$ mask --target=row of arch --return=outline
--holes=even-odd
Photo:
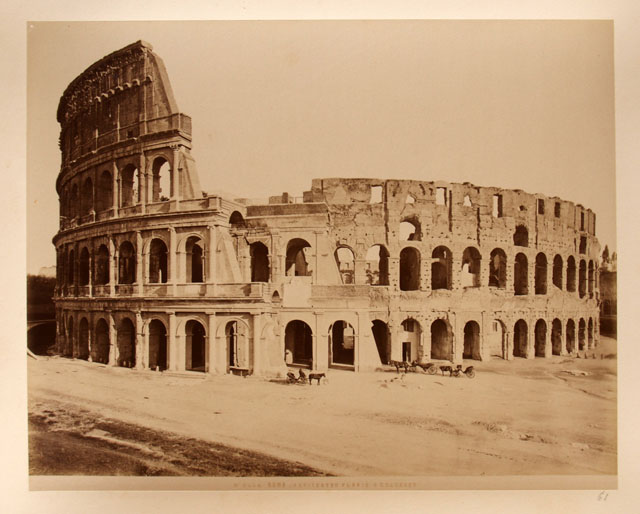
[[[73,218],[88,215],[93,211],[97,213],[109,210],[115,206],[124,207],[136,205],[142,201],[145,182],[139,168],[134,164],[130,163],[119,170],[115,181],[112,171],[104,169],[95,177],[87,177],[82,181],[77,181],[64,188],[61,194],[61,215],[68,218]],[[167,159],[163,157],[157,157],[152,161],[151,172],[150,191],[145,196],[148,203],[166,201],[174,196],[172,184],[172,171]]]
[[[170,362],[169,340],[167,327],[161,319],[151,319],[148,324],[148,347],[144,356],[136,355],[140,348],[136,343],[136,323],[127,317],[122,318],[115,328],[115,348],[112,348],[109,322],[100,316],[91,327],[87,316],[81,317],[76,330],[73,316],[61,319],[61,332],[65,340],[61,347],[62,355],[105,364],[113,364],[120,367],[142,367],[138,364],[144,362],[144,367],[153,370],[169,370]],[[203,372],[208,371],[209,340],[205,326],[198,320],[190,319],[185,322],[181,336],[185,339],[184,370]],[[244,323],[234,320],[226,322],[225,331],[227,369],[246,366],[248,362],[248,330]]]

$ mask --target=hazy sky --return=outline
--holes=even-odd
[[[28,272],[56,263],[51,239],[58,229],[58,201],[54,183],[60,167],[56,113],[58,101],[67,85],[91,64],[111,52],[139,39],[149,42],[165,63],[179,109],[193,118],[193,148],[202,187],[208,192],[228,191],[238,196],[262,197],[287,191],[297,196],[310,187],[312,177],[367,177],[442,180],[521,189],[580,203],[597,213],[597,235],[603,247],[615,248],[615,189],[613,24],[606,21],[521,22],[505,21],[358,21],[318,22],[200,22],[34,23],[28,33],[28,151],[27,214]]]

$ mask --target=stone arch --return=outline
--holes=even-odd
[[[90,254],[88,249],[85,245],[80,251],[79,266],[79,285],[84,286],[88,285],[90,281]]]
[[[400,290],[407,291],[418,290],[420,287],[420,253],[415,247],[405,247],[400,251],[399,266],[399,280]]]
[[[84,181],[82,187],[80,206],[81,213],[79,213],[83,216],[88,215],[94,208],[94,191],[93,182],[91,177],[87,177]]]
[[[139,169],[134,164],[130,163],[125,166],[120,172],[120,207],[126,207],[136,205],[139,201],[140,177]]]
[[[576,292],[576,265],[575,260],[573,256],[569,256],[567,260],[567,292]]]
[[[309,325],[303,321],[299,320],[292,320],[286,325],[285,332],[285,363],[304,367],[311,368],[313,364],[313,334]]]
[[[355,344],[355,330],[353,326],[344,320],[336,320],[329,328],[328,332],[329,334],[329,361],[330,365],[354,366]]]
[[[418,216],[409,216],[402,219],[399,226],[399,231],[398,233],[400,241],[422,241],[422,236],[421,225]]]
[[[64,355],[70,357],[74,355],[75,342],[74,321],[73,315],[69,314],[66,325],[67,329],[67,335],[65,348]]]
[[[309,264],[308,255],[311,250],[311,245],[306,240],[299,238],[294,238],[287,243],[286,258],[286,276],[311,276],[311,271],[309,268]]]
[[[204,326],[199,320],[193,319],[188,319],[184,325],[185,347],[185,370],[203,372],[207,371],[207,355],[208,355],[206,331]]]
[[[172,189],[173,175],[169,160],[163,156],[158,156],[154,158],[152,166],[152,190],[151,201],[156,202],[167,201],[174,196]]]
[[[162,371],[168,369],[168,354],[169,356],[168,345],[167,330],[163,321],[159,319],[155,318],[149,321],[149,350],[148,361],[150,369]]]
[[[431,286],[433,290],[440,289],[451,289],[452,285],[452,255],[450,250],[445,246],[438,246],[432,252],[431,275]]]
[[[573,319],[569,319],[567,322],[566,335],[566,349],[567,353],[571,354],[571,353],[575,352],[576,348],[575,341],[575,323]]]
[[[389,253],[385,246],[381,244],[373,244],[368,250],[365,257],[366,263],[366,275],[367,284],[374,285],[389,285]]]
[[[496,287],[500,289],[505,289],[507,281],[507,258],[505,252],[500,248],[495,248],[490,255],[489,285],[491,287]]]
[[[536,257],[535,268],[535,275],[534,279],[535,283],[535,294],[539,295],[543,295],[547,294],[547,259],[545,253],[539,252]]]
[[[95,362],[105,364],[109,363],[110,343],[110,330],[108,322],[103,317],[97,319],[95,327],[95,338],[92,347],[92,360]]]
[[[80,359],[87,360],[89,356],[89,325],[88,321],[86,317],[82,317],[79,324],[78,352],[78,358]]]
[[[107,211],[113,207],[113,181],[112,174],[107,170],[102,170],[98,179],[96,195],[96,211],[99,212]]]
[[[159,238],[153,238],[150,242],[149,246],[148,275],[149,283],[167,283],[168,265],[168,251],[165,242]]]
[[[230,216],[229,220],[229,224],[231,228],[235,229],[239,229],[246,228],[246,223],[242,215],[239,211],[233,211]]]
[[[135,366],[136,354],[136,336],[135,323],[128,317],[123,317],[118,324],[117,335],[118,356],[117,361],[118,366],[131,368]]]
[[[372,332],[376,345],[380,359],[382,364],[388,364],[390,359],[390,342],[389,329],[387,323],[378,319],[372,320]]]
[[[528,295],[528,264],[526,255],[523,253],[518,253],[515,258],[514,267],[514,291],[515,295]]]
[[[561,290],[563,289],[563,262],[562,257],[557,253],[554,258],[553,264],[552,281],[554,286]]]
[[[481,332],[479,323],[473,320],[469,320],[465,325],[464,331],[463,359],[481,360],[480,347],[480,336]]]
[[[546,357],[546,341],[547,325],[544,319],[539,319],[536,323],[534,330],[534,353],[535,357]]]
[[[453,347],[452,334],[448,323],[442,319],[436,319],[431,325],[431,358],[435,360],[453,360]]]
[[[118,256],[118,268],[119,272],[118,279],[118,284],[133,284],[136,280],[136,253],[134,245],[129,241],[124,241],[119,245]]]
[[[227,321],[224,327],[224,335],[226,343],[226,357],[227,361],[226,366],[227,372],[232,368],[240,367],[241,368],[249,368],[249,327],[244,319],[234,318]]]
[[[593,299],[594,293],[594,264],[593,260],[590,260],[588,264],[588,289],[589,297]]]
[[[461,279],[461,283],[463,287],[480,287],[480,275],[482,258],[480,253],[476,247],[467,247],[463,252],[462,258]]]
[[[355,258],[353,250],[349,247],[345,245],[341,245],[334,251],[334,256],[341,278],[343,284],[355,284]]]
[[[200,283],[204,282],[204,245],[201,236],[191,235],[185,240],[186,271],[186,281],[192,283]]]
[[[269,253],[267,246],[263,243],[258,241],[250,244],[250,248],[251,282],[269,282],[270,278]]]
[[[67,255],[68,256],[67,261],[68,262],[67,267],[68,273],[67,278],[67,282],[70,286],[75,284],[76,264],[76,260],[75,251],[72,247],[69,251]]]
[[[402,360],[406,362],[411,362],[418,360],[419,356],[422,330],[421,324],[413,317],[408,317],[403,320],[401,324],[403,331],[402,346],[400,347]]]
[[[588,349],[593,349],[595,345],[594,344],[594,325],[593,318],[589,318],[588,325]]]
[[[109,250],[105,244],[101,244],[96,253],[95,261],[94,280],[96,285],[105,285],[109,283],[110,279],[109,277],[110,273],[110,265]]]
[[[579,297],[583,299],[586,295],[586,290],[587,286],[586,281],[586,261],[581,259],[579,266]]]
[[[513,356],[518,357],[526,358],[528,353],[528,332],[527,323],[523,319],[519,319],[514,326],[514,333]]]
[[[578,351],[585,351],[586,341],[586,323],[584,318],[580,318],[578,326]]]
[[[551,339],[552,349],[552,355],[562,355],[562,322],[557,318],[555,318],[552,323]]]
[[[527,247],[529,246],[529,242],[528,229],[523,225],[518,225],[514,233],[513,240],[515,246]]]

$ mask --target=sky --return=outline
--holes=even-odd
[[[613,28],[611,21],[331,21],[273,22],[221,21],[217,22],[158,22],[30,23],[27,36],[27,272],[55,264],[55,254],[51,239],[58,230],[58,200],[54,185],[60,166],[56,105],[67,85],[98,59],[141,38],[151,44],[166,66],[178,108],[193,119],[193,148],[202,188],[209,193],[228,192],[238,197],[265,197],[286,191],[297,197],[310,188],[312,177],[368,177],[450,181],[525,190],[579,203],[597,213],[597,235],[603,247],[616,248],[616,233]]]

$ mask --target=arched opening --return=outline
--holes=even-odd
[[[95,283],[98,285],[104,285],[109,283],[109,252],[106,245],[102,244],[98,249],[96,256],[95,263]]]
[[[475,321],[468,321],[464,327],[464,336],[463,359],[468,359],[481,360],[480,349],[480,329],[479,324]]]
[[[131,368],[135,366],[135,341],[135,328],[133,322],[127,318],[123,318],[120,323],[117,332],[117,338],[118,352],[117,365],[123,367],[127,367]]]
[[[545,357],[546,345],[546,337],[547,329],[546,322],[540,318],[536,323],[534,330],[535,334],[535,357]]]
[[[80,359],[87,360],[89,356],[89,326],[87,318],[83,317],[79,324],[79,332],[78,353],[77,357]]]
[[[389,331],[388,326],[385,322],[375,319],[372,324],[372,332],[380,358],[381,364],[388,364],[390,359],[389,358],[390,353],[389,342]]]
[[[204,254],[201,239],[196,236],[190,236],[187,240],[185,248],[186,252],[186,276],[187,282],[196,283],[202,283],[204,277],[203,254]]]
[[[133,164],[129,164],[122,170],[121,175],[120,187],[121,189],[121,199],[120,206],[125,207],[135,205],[139,202],[139,173],[137,168]]]
[[[589,318],[588,327],[588,347],[589,349],[593,349],[595,345],[594,342],[594,323],[592,318]]]
[[[518,225],[514,233],[513,240],[515,246],[528,247],[528,231],[526,227],[522,225]]]
[[[350,324],[343,320],[338,320],[330,327],[329,332],[330,364],[335,365],[333,364],[352,366],[354,365],[355,335],[354,329]]]
[[[185,345],[185,356],[186,360],[185,365],[186,370],[202,372],[206,372],[206,339],[205,330],[202,324],[195,320],[188,320],[185,326],[185,334],[186,338]]]
[[[260,242],[255,242],[250,245],[251,271],[251,282],[269,282],[270,275],[269,258],[269,252],[267,246]]]
[[[506,330],[504,324],[499,320],[494,319],[492,322],[487,343],[488,343],[488,350],[490,357],[494,358],[495,357],[503,359],[506,358],[507,353],[506,349],[507,345],[506,336]]]
[[[571,354],[575,351],[575,322],[571,319],[567,320],[566,339],[566,348],[567,352]]]
[[[93,197],[94,193],[93,186],[93,182],[91,178],[87,178],[84,182],[82,187],[81,202],[81,215],[84,216],[89,214],[93,208]]]
[[[588,268],[588,287],[589,297],[593,299],[594,291],[594,263],[593,261],[589,261]]]
[[[67,282],[70,286],[75,284],[76,266],[75,250],[71,249],[68,254],[68,263],[67,267],[68,273]]]
[[[554,258],[553,265],[553,273],[552,280],[554,286],[562,290],[563,288],[563,261],[561,256],[557,254]]]
[[[248,368],[247,328],[244,323],[236,321],[229,321],[225,327],[225,331],[227,346],[227,371],[232,368]]]
[[[401,356],[401,360],[405,362],[412,362],[418,359],[418,351],[421,339],[421,327],[418,321],[412,318],[407,318],[402,323],[403,330],[402,339]]]
[[[552,355],[561,355],[562,351],[562,322],[557,318],[552,321],[551,343],[552,345]]]
[[[311,250],[310,244],[306,241],[302,239],[297,238],[289,241],[287,245],[286,258],[286,276],[311,276],[311,271],[309,268],[309,263],[308,256]]]
[[[410,247],[405,247],[400,253],[400,261],[399,265],[400,279],[400,290],[405,291],[418,290],[420,286],[420,253],[416,248]]]
[[[279,304],[280,304],[282,300],[280,295],[278,291],[274,291],[274,292],[271,299],[272,303]]]
[[[473,247],[467,247],[464,251],[462,256],[461,281],[462,287],[480,287],[481,256],[478,250]]]
[[[89,251],[87,247],[83,247],[80,253],[79,270],[79,285],[84,286],[88,285],[90,280],[90,260]]]
[[[167,283],[167,278],[168,261],[167,257],[168,253],[166,245],[163,240],[156,238],[151,241],[149,249],[149,283]]]
[[[545,254],[539,252],[536,257],[535,270],[535,294],[542,295],[547,294],[547,260]]]
[[[522,253],[518,253],[515,258],[514,271],[514,289],[515,295],[528,295],[528,266],[527,257]]]
[[[93,362],[105,364],[109,363],[110,344],[109,327],[106,321],[102,318],[97,321],[95,331],[95,340],[92,346],[92,358]]]
[[[79,215],[78,202],[79,200],[78,185],[74,183],[71,189],[71,193],[69,199],[69,207],[68,211],[71,218],[75,218]]]
[[[370,247],[367,252],[365,257],[366,261],[366,268],[367,284],[374,285],[389,285],[389,254],[386,248],[382,245],[377,244]]]
[[[501,248],[496,248],[491,252],[490,259],[489,282],[489,286],[504,289],[506,288],[507,276],[507,258],[505,253]]]
[[[431,286],[433,290],[440,289],[451,289],[452,254],[448,248],[444,246],[439,246],[433,250],[432,254],[431,273]]]
[[[528,337],[527,330],[527,325],[524,320],[520,319],[516,323],[514,327],[514,336],[513,357],[519,357],[526,358],[527,356]]]
[[[575,260],[573,256],[569,256],[567,262],[567,292],[576,292],[576,265]]]
[[[399,241],[421,241],[421,228],[420,223],[417,217],[413,216],[402,220],[399,226]]]
[[[246,223],[241,213],[237,211],[234,211],[231,215],[229,219],[229,223],[232,229],[239,229],[246,228]]]
[[[444,320],[438,319],[433,322],[431,326],[431,358],[437,360],[452,360],[453,356],[452,338],[447,324]]]
[[[583,260],[581,260],[579,266],[579,297],[583,299],[586,295],[586,262]]]
[[[585,320],[581,318],[579,321],[578,330],[578,350],[581,351],[585,350],[586,336],[586,325]]]
[[[111,209],[113,206],[113,181],[111,173],[105,169],[99,176],[96,197],[96,212],[102,212]]]
[[[285,363],[310,368],[312,367],[313,351],[313,341],[311,328],[304,322],[300,320],[293,320],[287,324],[285,331]]]
[[[153,178],[152,183],[152,202],[168,201],[172,196],[171,185],[171,168],[167,160],[162,157],[158,157],[153,161],[152,170],[152,174]]]
[[[168,367],[168,359],[167,336],[165,325],[159,319],[153,319],[149,325],[149,368],[153,370],[166,370]]]
[[[64,355],[68,357],[72,357],[74,353],[75,344],[74,321],[72,317],[69,317],[67,324],[67,332],[66,345]]]
[[[119,260],[119,284],[133,284],[136,279],[136,259],[134,246],[129,241],[125,241],[120,245],[118,254]]]
[[[343,284],[355,284],[355,260],[353,252],[350,248],[342,246],[336,249],[334,256],[341,278]]]

